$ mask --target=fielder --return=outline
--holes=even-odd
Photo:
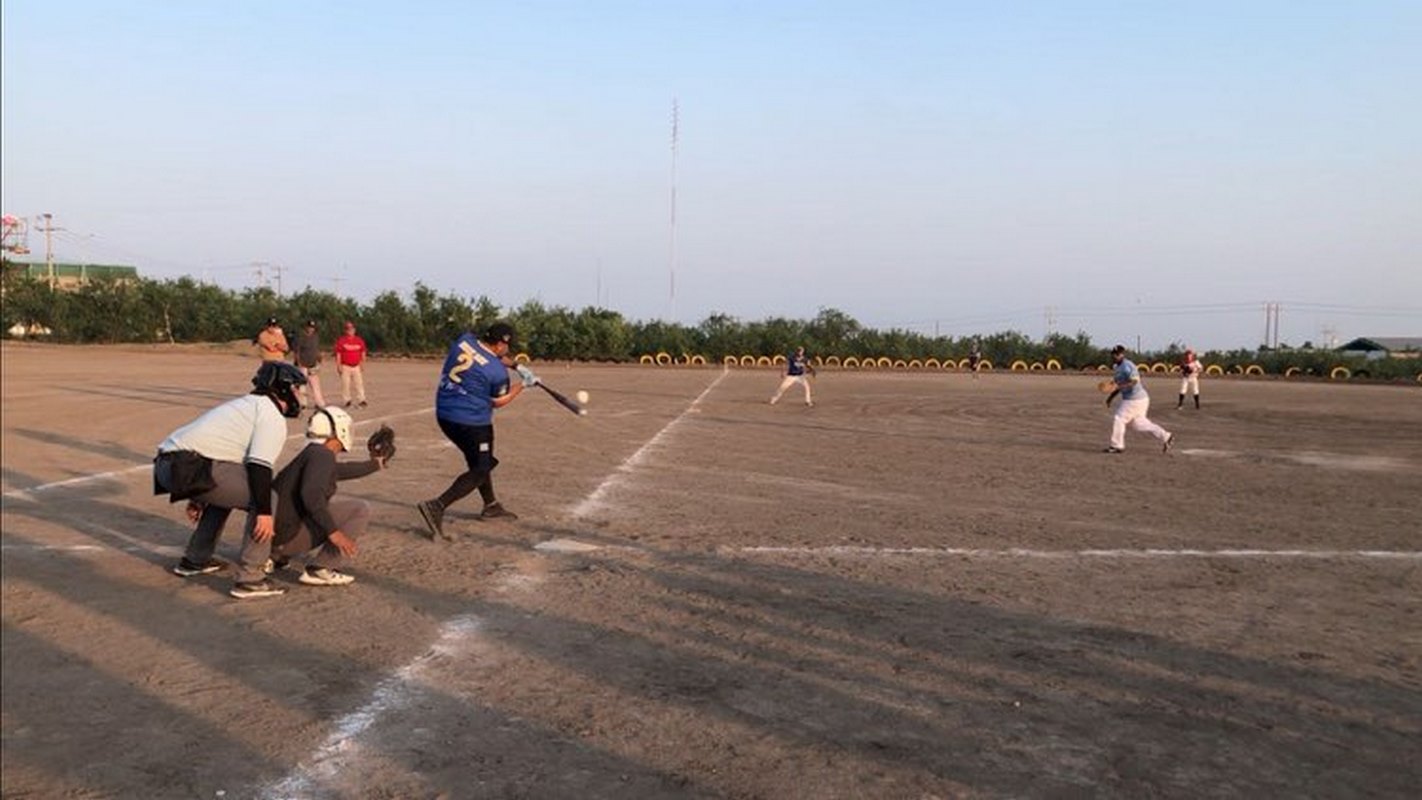
[[[1203,366],[1197,359],[1193,351],[1187,348],[1180,363],[1181,375],[1181,381],[1177,406],[1177,410],[1182,409],[1186,396],[1187,390],[1192,392],[1195,409],[1200,409],[1199,375],[1203,372]]]
[[[272,472],[286,439],[286,420],[300,415],[300,403],[295,389],[306,381],[297,368],[283,361],[263,362],[252,380],[252,393],[223,403],[172,433],[160,445],[154,463],[154,494],[169,494],[171,501],[188,500],[188,519],[197,523],[181,561],[171,569],[178,576],[189,577],[217,572],[224,566],[212,556],[231,510],[247,510],[247,528],[257,535],[269,538],[274,528],[271,499]]]
[[[1102,452],[1117,454],[1125,452],[1124,435],[1127,427],[1150,434],[1162,442],[1163,451],[1168,452],[1173,445],[1174,436],[1147,418],[1149,407],[1149,397],[1142,383],[1136,365],[1125,357],[1126,348],[1119,344],[1110,351],[1115,368],[1113,379],[1102,384],[1104,389],[1114,389],[1105,401],[1108,407],[1118,392],[1122,400],[1114,413],[1110,443]]]
[[[339,462],[337,456],[353,447],[352,418],[341,408],[318,409],[312,414],[307,426],[308,445],[278,473],[272,485],[276,495],[276,515],[274,531],[271,536],[245,535],[235,583],[229,594],[240,600],[282,594],[286,589],[276,586],[265,576],[287,565],[293,557],[308,556],[298,582],[314,586],[344,586],[354,581],[354,577],[338,569],[358,552],[356,540],[363,535],[371,514],[369,503],[358,499],[336,498],[337,482],[363,477],[385,468],[395,451],[394,431],[385,425],[367,440],[370,459],[363,462]]]
[[[783,379],[777,390],[769,401],[770,405],[775,405],[786,390],[797,383],[804,387],[805,406],[813,407],[811,383],[808,379],[816,374],[814,367],[810,364],[805,354],[805,348],[801,346],[787,356],[786,365],[783,374]]]
[[[978,379],[979,367],[982,357],[979,345],[975,340],[968,355],[969,367],[975,381]]]

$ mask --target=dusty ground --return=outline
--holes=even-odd
[[[225,352],[7,346],[3,347],[3,789],[4,797],[805,797],[1409,797],[1422,782],[1422,389],[1206,380],[1204,411],[1174,412],[1174,381],[1150,378],[1158,420],[1180,436],[1170,456],[1136,433],[1125,456],[1102,455],[1108,417],[1088,375],[823,374],[815,407],[764,404],[777,379],[769,372],[546,366],[553,387],[593,392],[592,416],[578,419],[535,392],[500,416],[498,488],[518,523],[484,523],[455,516],[456,543],[423,540],[410,502],[437,493],[459,468],[429,413],[435,363],[376,362],[360,433],[389,418],[402,439],[394,469],[343,487],[373,504],[376,513],[348,589],[292,588],[285,597],[240,603],[227,597],[230,576],[182,580],[166,572],[189,533],[177,508],[152,495],[147,465],[160,438],[211,405],[245,390],[254,362]],[[238,531],[231,525],[220,552],[232,555]]]

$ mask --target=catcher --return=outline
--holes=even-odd
[[[777,390],[769,401],[771,405],[776,404],[785,391],[797,383],[803,386],[806,406],[813,407],[811,384],[809,378],[815,376],[816,372],[806,356],[804,346],[798,346],[796,350],[788,355],[782,381]]]
[[[387,467],[396,450],[394,430],[384,425],[367,440],[369,460],[362,462],[338,462],[337,454],[349,451],[353,443],[351,416],[340,408],[322,408],[313,413],[307,427],[308,445],[276,476],[273,486],[277,496],[274,534],[261,540],[254,535],[244,540],[232,596],[241,599],[285,593],[283,588],[275,586],[267,575],[287,565],[294,556],[308,556],[298,582],[315,586],[339,586],[351,583],[355,578],[339,569],[359,551],[355,540],[363,534],[371,514],[369,504],[361,499],[336,498],[337,482],[362,477]]]

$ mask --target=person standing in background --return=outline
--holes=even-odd
[[[318,408],[326,406],[317,373],[322,359],[322,354],[317,323],[313,320],[307,320],[298,338],[294,353],[297,366],[306,377],[309,390],[309,401],[306,386],[301,389],[302,406],[306,407],[313,404]]]
[[[1177,406],[1177,410],[1182,410],[1185,401],[1187,390],[1193,391],[1194,406],[1198,410],[1200,406],[1199,376],[1203,370],[1203,366],[1197,359],[1193,350],[1187,349],[1184,354],[1180,363],[1181,375],[1181,381]]]
[[[344,326],[344,334],[336,339],[335,346],[338,373],[341,378],[342,397],[345,406],[350,407],[354,404],[364,408],[367,404],[363,380],[363,367],[368,351],[365,341],[356,332],[356,325],[351,321],[345,321]]]
[[[255,341],[259,348],[259,354],[262,361],[283,361],[290,349],[286,336],[275,317],[269,317],[266,321],[263,328],[258,334]]]

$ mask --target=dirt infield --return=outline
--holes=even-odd
[[[189,534],[180,509],[152,495],[149,465],[156,444],[174,427],[247,388],[254,361],[219,352],[3,346],[3,795],[8,798],[170,797],[535,798],[726,797],[1411,797],[1422,779],[1422,389],[1205,380],[1203,411],[1174,411],[1176,381],[1148,376],[1156,420],[1179,436],[1173,453],[1132,432],[1124,456],[1102,455],[1109,419],[1091,375],[822,374],[812,410],[793,391],[772,408],[772,371],[544,366],[546,382],[568,394],[587,388],[593,414],[579,419],[537,392],[516,401],[498,421],[498,492],[520,521],[478,522],[473,501],[446,519],[458,542],[427,541],[411,503],[439,492],[461,465],[430,412],[436,363],[374,362],[366,382],[372,405],[356,412],[361,438],[383,419],[398,429],[401,449],[391,470],[342,486],[376,510],[348,588],[291,587],[285,597],[241,602],[229,598],[230,575],[181,580],[166,571]],[[241,531],[231,523],[218,554],[232,556]]]

